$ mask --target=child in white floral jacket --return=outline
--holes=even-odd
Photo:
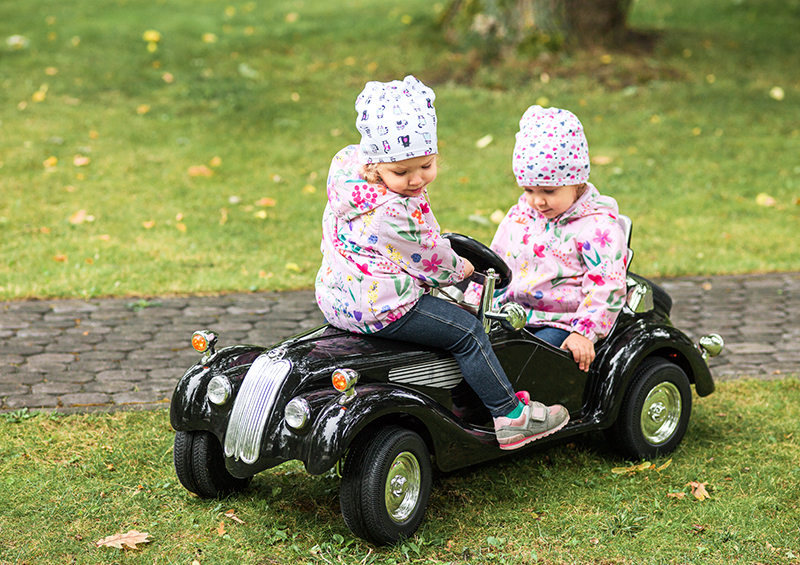
[[[515,302],[526,308],[528,328],[549,343],[570,351],[582,370],[587,371],[595,355],[594,344],[608,333],[623,305],[626,293],[627,241],[618,220],[618,206],[613,198],[601,195],[588,180],[590,169],[588,147],[582,125],[575,115],[565,110],[531,106],[521,119],[512,161],[514,174],[523,193],[499,225],[491,246],[511,267],[513,274],[512,284],[496,293],[496,303]]]
[[[442,348],[454,354],[464,378],[491,412],[501,449],[514,449],[559,430],[570,420],[566,408],[531,402],[527,392],[515,393],[498,361],[481,323],[475,316],[453,304],[427,294],[431,288],[455,284],[472,274],[472,264],[457,255],[443,237],[427,197],[427,188],[437,175],[436,113],[433,106],[434,92],[410,75],[402,81],[368,83],[356,101],[357,127],[362,135],[361,144],[344,148],[333,158],[328,179],[328,204],[323,215],[322,262],[315,284],[317,301],[329,324],[350,331]]]

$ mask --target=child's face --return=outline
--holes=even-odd
[[[550,219],[554,218],[567,211],[579,197],[579,190],[584,184],[577,185],[555,186],[534,186],[524,187],[524,192],[526,200],[530,206],[546,217]]]
[[[425,156],[421,156],[395,162],[378,164],[378,171],[384,183],[389,190],[403,196],[418,196],[435,178],[437,174],[437,154]]]

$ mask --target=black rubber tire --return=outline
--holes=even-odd
[[[618,417],[613,426],[606,431],[607,440],[624,456],[632,460],[649,459],[672,452],[682,440],[688,427],[692,405],[692,394],[689,379],[680,367],[662,358],[647,358],[636,370],[625,397]],[[660,424],[652,417],[646,418],[666,405],[666,416]],[[646,407],[654,398],[648,401],[648,396],[648,395],[660,395],[661,402],[655,402],[651,409]],[[645,422],[655,429],[645,431],[644,426]]]
[[[178,431],[175,438],[173,458],[177,477],[185,488],[203,498],[215,498],[246,489],[252,478],[237,478],[230,474],[225,466],[224,457],[220,443],[214,434],[206,431]]]
[[[381,429],[362,440],[355,441],[345,463],[340,488],[340,504],[345,523],[355,535],[381,545],[398,542],[411,536],[416,532],[425,515],[431,491],[432,471],[430,454],[423,439],[415,432],[396,426],[390,426]],[[410,496],[413,503],[399,519],[394,519],[387,508],[386,498],[387,482],[394,463],[399,458],[418,466],[419,477],[417,494]]]

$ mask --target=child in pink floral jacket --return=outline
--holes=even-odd
[[[561,429],[569,420],[568,411],[560,405],[548,406],[531,401],[527,392],[515,393],[494,353],[481,323],[469,312],[427,293],[432,288],[455,284],[471,274],[474,267],[452,250],[448,241],[442,237],[427,196],[427,188],[437,175],[436,113],[433,106],[434,92],[410,75],[402,81],[368,83],[356,101],[357,127],[362,134],[361,143],[343,148],[333,159],[328,178],[328,204],[323,215],[322,262],[315,284],[317,301],[328,323],[345,330],[445,349],[453,353],[464,378],[491,412],[500,449],[514,449]]]
[[[532,106],[523,114],[512,160],[514,173],[523,193],[500,224],[491,246],[512,268],[513,279],[510,285],[495,294],[496,303],[515,302],[525,307],[528,317],[528,327],[542,339],[571,352],[582,370],[587,371],[595,355],[594,344],[608,333],[623,305],[626,293],[627,242],[618,220],[618,206],[613,198],[601,195],[588,180],[590,169],[588,148],[582,125],[576,116],[565,110]]]

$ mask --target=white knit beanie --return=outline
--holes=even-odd
[[[394,162],[425,155],[437,154],[436,113],[433,104],[435,97],[434,91],[409,74],[402,82],[397,80],[386,83],[372,81],[367,84],[356,100],[355,107],[357,114],[356,126],[362,136],[359,146],[359,160],[361,164]]]
[[[575,115],[566,110],[554,108],[545,108],[535,105],[528,108],[520,121],[520,130],[516,135],[516,142],[512,159],[512,167],[519,186],[561,186],[582,184],[588,180],[590,172],[590,163],[587,143],[582,124]]]

